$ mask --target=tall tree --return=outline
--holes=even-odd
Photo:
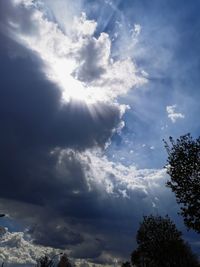
[[[180,212],[184,219],[185,225],[199,233],[200,233],[200,137],[195,140],[190,134],[185,134],[175,141],[172,137],[169,138],[170,144],[165,141],[165,147],[167,151],[168,155],[167,164],[166,168],[169,175],[171,179],[167,182],[167,186],[170,187],[175,194],[178,203],[181,204],[181,212]]]
[[[138,248],[133,252],[131,258],[132,264],[138,267],[183,267],[195,267],[199,266],[198,261],[196,257],[192,252],[189,246],[184,241],[181,236],[181,232],[177,230],[175,224],[170,220],[168,216],[165,217],[149,215],[151,216],[145,216],[138,230],[136,239],[137,239]]]

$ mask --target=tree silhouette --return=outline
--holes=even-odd
[[[169,138],[170,144],[165,141],[165,147],[167,151],[168,155],[167,164],[167,172],[172,179],[167,182],[167,186],[170,187],[175,194],[178,203],[181,204],[181,215],[183,216],[185,225],[199,233],[200,233],[200,137],[194,141],[190,134],[185,134],[175,141],[172,137]]]
[[[140,225],[138,230],[136,239],[137,239],[138,248],[132,253],[131,258],[132,264],[138,267],[187,267],[195,267],[199,266],[198,261],[196,257],[192,252],[188,244],[184,242],[181,236],[181,232],[177,230],[175,224],[170,220],[168,216],[165,217],[149,215],[151,216],[144,216],[143,221]]]
[[[54,262],[49,257],[45,255],[46,256],[43,256],[37,260],[37,263],[36,267],[53,267],[54,266]]]
[[[121,264],[121,267],[131,267],[131,263],[128,261],[124,262]]]
[[[66,255],[62,253],[64,252],[59,252],[61,253],[55,254],[52,256],[51,257],[47,255],[43,256],[38,259],[37,258],[37,262],[36,267],[53,267],[58,265],[55,262],[57,261],[56,258],[61,255]],[[60,262],[62,258],[61,256],[60,260]],[[70,267],[72,266],[67,266]]]
[[[59,264],[58,262],[58,267],[72,267],[73,266],[69,260],[66,254],[63,254],[60,259]]]

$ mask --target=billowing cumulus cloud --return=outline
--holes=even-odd
[[[0,256],[1,261],[5,262],[8,264],[26,264],[31,265],[36,264],[36,260],[45,255],[54,255],[60,252],[59,250],[53,249],[49,247],[45,247],[39,246],[34,245],[30,240],[28,241],[23,232],[17,232],[13,233],[9,232],[6,228],[2,234],[1,235]]]

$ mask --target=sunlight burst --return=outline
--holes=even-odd
[[[62,91],[62,101],[67,102],[72,100],[81,101],[88,105],[96,103],[101,101],[106,102],[115,103],[118,96],[125,94],[134,86],[143,84],[147,81],[143,74],[138,72],[137,68],[129,56],[122,60],[114,60],[111,56],[111,48],[112,44],[109,34],[101,32],[98,37],[94,34],[97,26],[97,22],[93,20],[88,20],[83,12],[80,17],[74,17],[72,20],[68,30],[64,31],[59,27],[59,24],[49,18],[43,10],[33,6],[28,6],[32,22],[34,31],[28,34],[26,32],[22,33],[19,27],[12,28],[17,40],[33,51],[36,52],[45,64],[44,72],[48,79],[56,83]]]

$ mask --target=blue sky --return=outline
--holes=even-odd
[[[133,158],[141,167],[162,167],[165,161],[166,155],[163,147],[162,138],[166,139],[171,135],[175,137],[185,133],[190,132],[195,136],[199,136],[199,125],[196,119],[199,109],[198,100],[199,92],[198,87],[199,81],[199,36],[198,32],[199,24],[198,16],[196,12],[198,4],[196,1],[192,4],[182,1],[168,1],[167,3],[163,1],[154,1],[150,3],[147,1],[125,1],[119,4],[120,10],[124,12],[127,23],[137,23],[141,25],[142,30],[135,48],[132,52],[134,58],[139,66],[149,73],[148,84],[124,97],[121,101],[125,100],[131,108],[125,115],[126,126],[120,140],[116,137],[113,143],[114,149],[124,151],[126,157],[125,162],[129,161]],[[176,104],[178,112],[184,114],[185,119],[178,119],[175,124],[169,119],[165,107]],[[136,150],[136,160],[134,157],[134,153],[128,156],[126,152],[132,150]]]
[[[0,4],[0,68],[1,74],[0,85],[0,113],[2,124],[0,147],[1,151],[0,186],[1,208],[8,216],[1,224],[8,228],[4,236],[1,254],[12,264],[31,264],[39,254],[38,245],[43,253],[47,246],[49,252],[54,253],[56,249],[63,249],[76,261],[92,263],[111,264],[116,260],[120,261],[128,258],[135,246],[135,235],[142,216],[152,213],[169,214],[196,252],[199,248],[198,237],[195,233],[186,231],[181,217],[177,215],[178,207],[173,194],[164,185],[168,178],[163,168],[167,157],[162,140],[170,136],[177,137],[189,132],[195,137],[199,136],[199,125],[198,116],[200,109],[199,102],[200,34],[199,1],[144,1],[116,1],[112,0],[78,1],[71,2],[67,0],[52,1],[9,0]],[[13,258],[8,257],[10,247],[14,248],[17,241],[21,249],[13,252]],[[24,262],[24,254],[29,255]]]

